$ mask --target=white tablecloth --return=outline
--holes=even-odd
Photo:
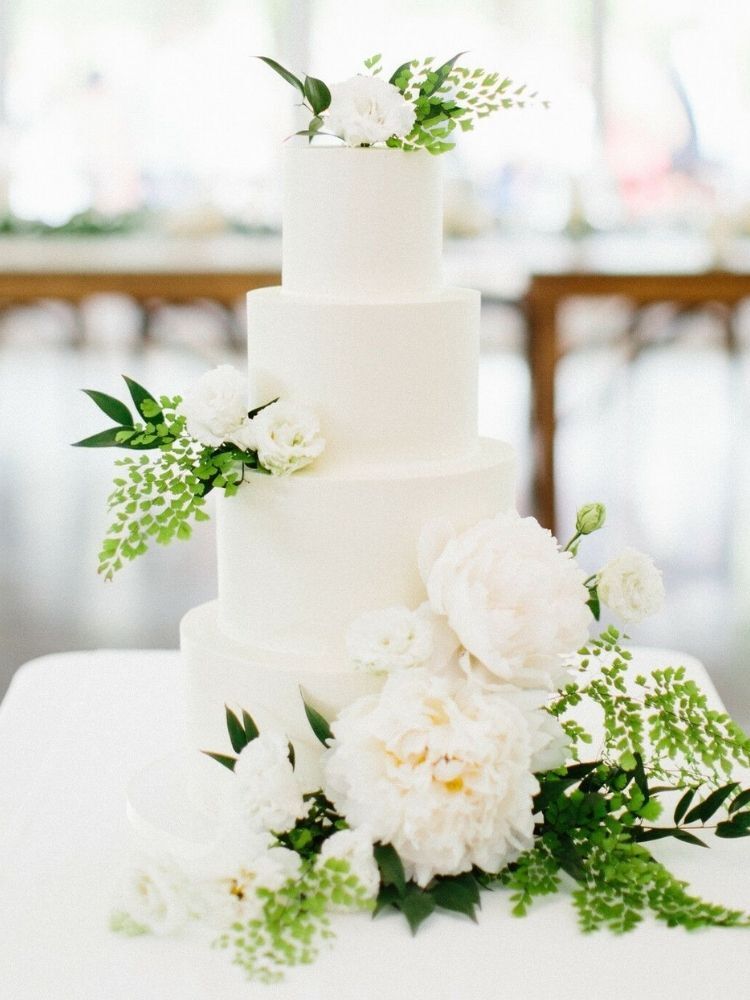
[[[182,746],[180,657],[174,652],[105,651],[48,656],[25,666],[16,677],[0,710],[0,995],[5,1000],[234,1000],[244,997],[409,1000],[579,1000],[589,996],[615,1000],[663,1000],[699,996],[735,999],[750,997],[750,931],[717,929],[692,933],[668,929],[649,920],[628,936],[580,935],[569,902],[563,895],[538,904],[527,919],[511,918],[503,892],[485,896],[478,928],[462,918],[438,914],[412,939],[399,915],[344,917],[336,923],[337,939],[314,966],[292,970],[280,988],[248,983],[226,953],[204,947],[202,937],[124,939],[108,931],[107,924],[129,838],[123,800],[127,782],[138,769]],[[712,841],[711,852],[678,844],[658,845],[659,855],[706,897],[741,908],[750,908],[750,849],[747,842]],[[639,649],[633,666],[639,670],[683,661],[704,686],[709,682],[701,665],[683,655]]]

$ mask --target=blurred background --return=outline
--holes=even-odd
[[[528,82],[553,103],[549,111],[502,112],[465,137],[445,160],[447,279],[483,290],[480,430],[512,442],[522,458],[518,505],[567,536],[577,505],[596,498],[607,502],[612,525],[587,548],[592,567],[626,542],[651,553],[664,570],[669,600],[663,616],[632,631],[636,641],[690,651],[704,659],[731,710],[750,723],[750,457],[747,432],[750,408],[750,6],[742,0],[489,0],[467,3],[445,0],[95,0],[0,0],[0,695],[18,665],[44,652],[95,647],[176,647],[179,615],[215,593],[213,525],[200,525],[193,542],[148,554],[105,585],[95,574],[114,454],[69,449],[69,442],[101,429],[101,419],[78,388],[91,387],[121,395],[120,371],[161,392],[177,392],[198,373],[221,361],[244,365],[243,291],[279,280],[280,142],[296,128],[293,91],[252,56],[263,53],[332,82],[351,76],[375,50],[393,68],[410,57],[470,50],[464,61]]]

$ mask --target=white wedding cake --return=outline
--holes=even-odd
[[[218,599],[190,611],[181,622],[181,643],[186,671],[190,745],[215,750],[226,744],[225,703],[249,709],[261,730],[276,729],[316,755],[320,749],[306,719],[299,691],[329,719],[358,697],[381,687],[382,677],[355,669],[347,655],[346,634],[350,623],[365,612],[396,605],[415,607],[426,598],[417,563],[417,541],[424,524],[436,517],[447,517],[459,531],[514,505],[514,456],[508,444],[477,437],[477,392],[480,295],[476,291],[445,286],[441,275],[442,226],[441,159],[422,151],[304,145],[288,145],[284,157],[283,246],[282,286],[248,293],[248,349],[252,408],[281,396],[309,405],[319,416],[327,449],[313,465],[288,478],[250,474],[234,498],[218,497]]]

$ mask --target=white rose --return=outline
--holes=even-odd
[[[260,464],[274,475],[285,475],[300,469],[315,460],[324,451],[325,441],[321,436],[319,422],[315,414],[306,407],[287,401],[278,401],[269,405],[253,418],[250,431],[254,436],[254,446],[257,451]]]
[[[341,137],[350,146],[366,146],[385,141],[393,136],[403,138],[412,130],[416,116],[413,104],[406,100],[396,87],[380,78],[359,75],[331,87],[331,103],[325,114],[325,131]]]
[[[318,864],[323,865],[330,859],[345,861],[349,867],[349,874],[354,876],[363,890],[365,898],[374,899],[378,893],[380,881],[379,871],[374,856],[372,839],[365,830],[344,829],[336,832],[324,842],[319,855]]]
[[[627,547],[598,573],[597,591],[601,601],[618,614],[627,622],[638,622],[660,610],[663,604],[665,592],[661,573],[648,555],[639,552]]]
[[[246,922],[260,916],[265,900],[257,894],[259,889],[277,893],[287,882],[298,879],[301,868],[301,859],[295,852],[280,846],[263,850],[234,869],[224,869],[230,873],[205,881],[200,888],[203,916],[218,927],[226,927],[237,922]]]
[[[433,630],[431,621],[427,616],[402,606],[396,606],[363,614],[351,624],[347,634],[347,646],[350,658],[356,667],[376,673],[389,672],[423,664],[429,659],[433,651]]]
[[[585,643],[591,618],[583,573],[569,553],[560,552],[556,540],[532,518],[522,518],[515,513],[503,513],[478,524],[459,535],[450,535],[444,520],[426,525],[420,540],[420,567],[434,613],[444,616],[464,647],[499,681],[532,688],[552,688],[565,659]]]
[[[263,733],[245,746],[239,755],[234,768],[235,779],[235,800],[242,813],[255,828],[280,833],[287,831],[308,812],[309,804],[303,801],[303,794],[288,756],[288,741],[278,733]]]
[[[254,425],[252,420],[245,416],[241,424],[230,433],[226,440],[243,451],[257,451],[256,437]]]
[[[136,923],[144,926],[154,933],[160,935],[172,934],[182,928],[192,916],[192,890],[184,874],[172,861],[165,859],[154,859],[144,856],[139,859],[128,873],[123,888],[123,908]]]
[[[189,434],[203,444],[215,447],[229,440],[247,418],[248,408],[248,389],[246,379],[231,365],[223,365],[206,373],[185,392],[179,410],[186,419],[186,427]]]
[[[362,698],[344,710],[332,726],[335,741],[324,753],[324,790],[351,827],[365,831],[372,840],[392,844],[404,862],[407,875],[424,887],[436,874],[450,875],[468,871],[475,865],[491,873],[501,869],[533,844],[533,797],[539,788],[531,768],[535,744],[523,711],[504,696],[500,687],[489,691],[473,683],[437,676],[422,667],[389,675],[380,695]]]

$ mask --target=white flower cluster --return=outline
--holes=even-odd
[[[125,883],[122,903],[128,917],[136,927],[158,934],[170,934],[182,928],[190,919],[199,918],[225,929],[233,924],[258,918],[265,902],[258,890],[276,892],[302,876],[302,862],[298,853],[278,844],[277,836],[287,832],[310,811],[291,764],[287,739],[276,733],[262,733],[245,746],[236,760],[231,792],[215,841],[199,856],[188,861],[167,857],[142,855],[133,866]],[[317,863],[324,866],[331,858],[348,862],[348,876],[356,878],[363,898],[374,898],[380,883],[371,839],[360,831],[340,830],[326,840]]]
[[[204,374],[184,395],[179,411],[185,417],[187,431],[194,439],[207,446],[216,447],[226,443],[232,444],[242,451],[256,452],[261,466],[274,475],[285,475],[298,470],[314,461],[324,450],[325,444],[316,415],[306,407],[289,401],[275,401],[250,418],[248,414],[248,381],[231,365],[223,365]]]
[[[356,701],[333,724],[334,742],[324,755],[325,791],[352,827],[396,848],[412,877],[423,886],[435,875],[457,874],[476,866],[494,873],[531,845],[533,797],[538,787],[533,772],[559,766],[566,759],[566,743],[560,725],[543,709],[550,691],[559,685],[572,656],[587,640],[591,615],[588,605],[591,583],[570,553],[533,519],[503,512],[458,534],[446,520],[426,525],[419,541],[419,565],[429,601],[414,612],[402,606],[369,613],[352,623],[346,641],[354,667],[388,675],[381,694]],[[649,558],[628,549],[595,577],[601,599],[630,622],[656,610],[664,594],[660,575]],[[589,505],[576,528],[582,535],[598,529],[606,517],[603,505]]]
[[[325,122],[324,131],[342,138],[350,146],[368,146],[385,141],[394,136],[401,138],[407,136],[413,127],[416,115],[413,104],[406,100],[395,86],[378,77],[359,75],[331,87],[331,102],[324,116]]]

